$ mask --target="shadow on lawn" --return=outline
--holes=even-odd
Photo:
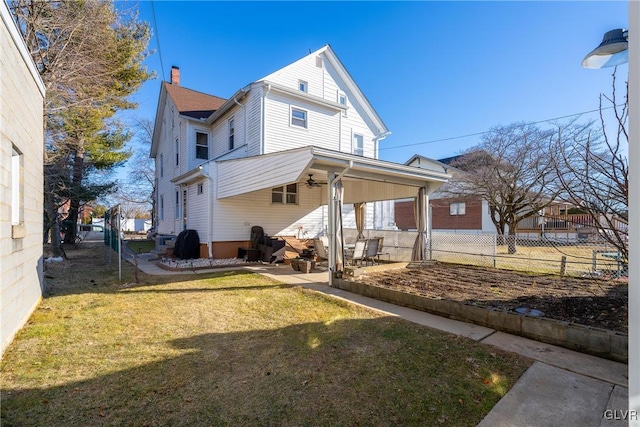
[[[485,347],[480,344],[389,317],[294,325],[279,329],[229,333],[211,333],[170,341],[165,348],[167,355],[155,362],[59,386],[27,389],[4,386],[2,392],[2,425],[92,426],[113,425],[153,426],[166,425],[296,426],[311,425],[476,425],[529,365],[522,358]],[[94,357],[110,358],[108,349],[104,354],[84,355],[86,361]],[[73,370],[74,366],[59,366],[61,373]],[[511,379],[503,382],[492,381],[506,376]]]

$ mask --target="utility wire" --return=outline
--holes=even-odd
[[[161,51],[160,41],[158,28],[157,24],[155,11],[154,4],[153,0],[150,1],[153,23],[155,31],[155,35],[157,46],[160,63],[163,81],[166,81],[165,74],[165,68],[163,62]]]
[[[439,142],[449,141],[452,140],[465,138],[474,136],[478,136],[490,133],[492,131],[484,131],[475,133],[458,136],[439,139],[416,143],[401,145],[397,145],[386,147],[381,147],[377,150],[381,151],[384,150],[402,148],[423,145]],[[584,114],[588,114],[601,111],[602,110],[610,109],[621,105],[605,107],[583,112],[568,115],[532,122],[532,124],[538,124],[571,117],[579,116]]]

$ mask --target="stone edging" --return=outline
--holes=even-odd
[[[624,363],[628,363],[628,335],[622,333],[568,322],[522,315],[501,310],[484,308],[448,300],[427,298],[419,295],[342,279],[334,279],[334,287],[383,301],[424,311],[457,320],[468,322],[562,347]]]

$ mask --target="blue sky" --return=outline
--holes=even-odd
[[[597,109],[600,93],[611,93],[611,69],[587,70],[579,66],[583,57],[599,44],[606,30],[628,27],[628,3],[615,1],[586,2],[222,2],[143,1],[138,4],[141,19],[150,23],[154,33],[150,46],[156,52],[145,61],[149,69],[156,71],[158,78],[145,84],[132,99],[140,104],[134,116],[154,119],[161,79],[168,79],[171,65],[180,66],[182,86],[223,97],[329,43],[392,133],[381,143],[380,159],[403,163],[416,153],[433,158],[442,158],[458,154],[479,142],[479,136],[457,138],[486,131],[494,126],[523,121],[539,121]],[[620,82],[626,81],[628,69],[625,64],[618,69]],[[597,114],[582,115],[582,120],[597,119]]]

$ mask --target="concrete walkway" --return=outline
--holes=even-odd
[[[472,339],[508,351],[517,353],[535,360],[533,364],[512,388],[496,405],[478,426],[484,427],[517,426],[543,427],[552,426],[608,427],[637,425],[639,414],[628,414],[628,388],[627,365],[521,337],[499,332],[489,328],[458,321],[391,304],[328,286],[328,274],[324,272],[306,274],[298,272],[285,265],[262,265],[211,269],[176,273],[161,269],[155,263],[140,259],[137,266],[144,272],[151,275],[186,274],[196,274],[242,269],[255,272],[287,284],[297,285],[413,322]]]

